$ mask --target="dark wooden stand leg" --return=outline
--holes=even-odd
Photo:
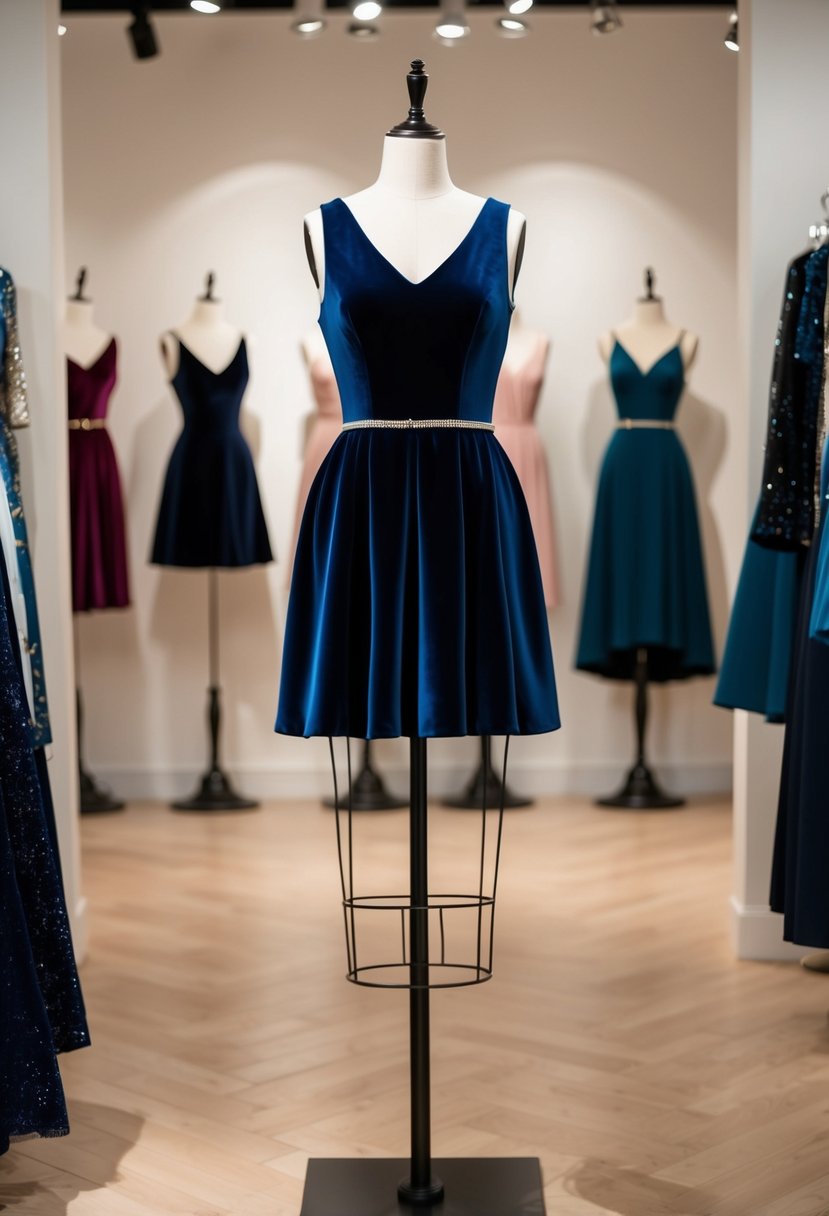
[[[364,740],[361,766],[351,784],[350,810],[378,811],[404,808],[409,805],[408,800],[397,798],[388,791],[382,778],[372,766],[371,740]],[[336,805],[334,798],[327,798],[322,801],[326,807],[334,809]]]
[[[81,690],[76,688],[77,755],[79,790],[79,805],[81,814],[95,814],[115,812],[124,809],[125,803],[111,795],[108,790],[100,785],[85,766],[83,759],[83,708]]]
[[[477,769],[461,793],[442,800],[443,805],[454,808],[480,810],[484,805],[488,808],[496,808],[502,805],[506,808],[524,807],[533,805],[533,800],[515,794],[506,786],[502,786],[502,782],[493,769],[491,757],[491,736],[480,736],[480,759]]]
[[[648,649],[640,648],[637,653],[635,672],[635,691],[634,702],[637,754],[636,760],[623,785],[617,793],[597,800],[598,805],[611,808],[642,809],[668,809],[685,806],[685,799],[667,794],[659,785],[646,762],[646,732],[648,712]]]

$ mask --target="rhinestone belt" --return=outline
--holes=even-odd
[[[392,429],[429,429],[433,428],[474,429],[490,431],[494,431],[494,424],[490,423],[461,419],[408,419],[369,419],[343,423],[342,431],[371,428]]]
[[[88,431],[96,429],[103,429],[106,425],[106,419],[98,419],[82,418],[80,419],[68,419],[68,426],[70,430],[77,430]]]
[[[617,421],[617,429],[654,429],[671,430],[675,429],[675,423],[669,420],[645,419],[622,418]]]

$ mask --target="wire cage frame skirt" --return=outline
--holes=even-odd
[[[414,990],[468,987],[488,981],[493,975],[495,913],[505,808],[503,797],[495,807],[487,806],[485,790],[479,812],[440,810],[440,818],[462,816],[471,844],[464,859],[465,882],[441,882],[439,890],[429,889],[426,900],[412,898],[410,884],[389,887],[389,876],[378,862],[377,817],[372,815],[366,844],[357,838],[367,822],[352,805],[351,739],[346,739],[347,780],[339,783],[333,739],[328,738],[334,786],[334,808],[347,963],[346,979],[365,987]],[[411,959],[412,926],[427,948],[419,950],[420,962]],[[510,736],[505,737],[501,791],[505,788]],[[436,868],[445,872],[445,863]]]

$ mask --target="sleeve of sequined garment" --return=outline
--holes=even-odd
[[[0,293],[4,320],[5,340],[0,378],[0,409],[10,427],[19,428],[29,424],[29,416],[27,387],[21,352],[18,327],[15,286],[10,273],[0,267]]]
[[[760,499],[751,538],[764,547],[793,552],[811,541],[815,521],[814,498],[818,408],[821,392],[823,361],[824,316],[829,248],[795,258],[788,270],[772,368],[767,434]]]

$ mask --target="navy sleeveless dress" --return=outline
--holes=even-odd
[[[287,619],[276,731],[296,736],[421,737],[548,732],[560,726],[544,595],[528,510],[516,474],[491,430],[444,426],[344,429],[312,483],[299,533]],[[368,420],[462,420],[489,424],[512,311],[508,279],[507,205],[488,198],[464,239],[435,271],[417,284],[404,277],[371,243],[345,203],[338,199],[322,207],[325,248],[325,278],[320,319],[337,378],[345,424]]]
[[[179,366],[171,382],[182,408],[185,423],[168,463],[150,561],[156,565],[184,567],[243,567],[272,561],[272,554],[251,452],[239,426],[240,408],[249,377],[246,345],[243,337],[231,362],[218,374],[206,366],[175,334],[180,350]]]
[[[714,659],[702,553],[693,482],[685,450],[672,424],[685,385],[680,340],[644,373],[616,337],[608,369],[621,423],[605,452],[598,489],[576,666],[611,679],[633,679],[640,647],[648,650],[648,679],[659,682],[714,672]],[[656,422],[657,426],[624,426],[626,420]]]

